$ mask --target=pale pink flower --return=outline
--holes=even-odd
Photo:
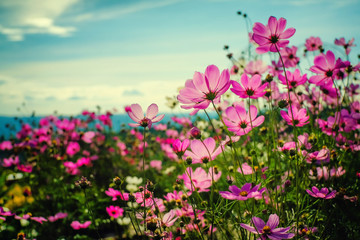
[[[244,73],[252,76],[257,75],[255,74],[261,75],[265,73],[268,69],[267,65],[264,65],[263,61],[259,59],[259,60],[254,61],[250,61],[246,66],[244,69]]]
[[[95,134],[95,132],[91,131],[87,131],[89,132],[85,132],[82,137],[82,140],[85,142],[90,144],[91,143],[93,138],[94,138]]]
[[[289,28],[285,30],[286,24],[286,19],[282,18],[281,17],[278,21],[275,17],[271,16],[268,21],[268,23],[265,27],[262,23],[257,22],[254,24],[253,31],[253,40],[260,46],[255,49],[258,54],[262,54],[268,52],[275,52],[279,51],[284,47],[288,45],[289,41],[285,40],[293,36],[296,30],[293,28]]]
[[[287,83],[288,84],[290,89],[295,88],[298,86],[302,85],[307,82],[307,74],[301,75],[300,70],[296,68],[294,72],[286,71],[288,83],[287,82],[285,76],[284,77],[281,73],[279,76],[279,79],[281,83],[287,87]]]
[[[329,50],[326,54],[327,55],[321,54],[315,57],[314,62],[314,66],[310,67],[310,71],[318,75],[312,76],[310,77],[309,82],[310,83],[316,84],[317,86],[325,84],[334,80],[340,68],[344,67],[345,66],[341,59],[335,60],[335,56],[333,52]]]
[[[268,83],[265,83],[261,85],[261,76],[259,75],[255,75],[250,78],[245,74],[242,74],[241,79],[241,85],[237,82],[235,81],[231,81],[232,85],[231,91],[237,95],[241,98],[249,98],[256,99],[265,95],[266,92],[265,89],[268,85]]]
[[[147,109],[146,114],[144,117],[144,112],[139,104],[133,104],[130,106],[132,111],[128,112],[129,117],[137,123],[129,123],[130,126],[135,127],[141,126],[145,128],[146,127],[151,128],[152,124],[160,121],[164,118],[164,114],[162,114],[158,116],[156,116],[158,113],[158,107],[157,105],[153,103]]]
[[[305,46],[307,51],[315,51],[320,49],[320,46],[321,48],[323,44],[320,38],[318,37],[308,37],[310,38],[306,39]]]
[[[163,218],[161,220],[161,226],[171,227],[179,217],[176,215],[176,211],[173,209],[168,212],[169,213],[164,214]]]
[[[224,113],[223,114],[223,120],[225,124],[228,128],[228,130],[233,132],[237,135],[239,136],[247,134],[249,132],[255,127],[259,126],[264,122],[265,118],[266,117],[262,116],[257,117],[257,108],[253,105],[250,106],[249,112],[246,112],[245,108],[242,107],[238,105],[233,107],[228,107]]]
[[[207,189],[212,185],[212,179],[211,174],[206,173],[206,171],[200,167],[196,168],[194,172],[191,167],[188,167],[183,175],[177,177],[184,180],[184,184],[186,188],[190,190],[190,194],[194,191],[203,192],[207,192],[211,190]]]
[[[345,38],[341,38],[339,39],[335,39],[335,43],[336,45],[343,46],[345,50],[346,55],[350,55],[349,54],[351,50],[350,46],[351,47],[355,47],[357,45],[353,44],[354,42],[354,38],[353,38],[347,42],[346,43]]]
[[[221,153],[221,149],[219,150],[216,149],[216,143],[214,139],[210,137],[208,138],[203,140],[203,141],[195,139],[196,140],[192,140],[190,145],[191,151],[187,150],[185,151],[184,156],[185,159],[189,157],[192,159],[192,164],[199,163],[208,163],[208,162],[213,160]]]
[[[221,76],[218,68],[214,65],[209,65],[206,69],[204,74],[199,72],[195,72],[193,79],[187,80],[185,84],[185,88],[181,89],[177,98],[180,103],[182,103],[181,108],[188,109],[194,108],[194,111],[190,115],[197,113],[201,109],[206,109],[212,101],[219,104],[221,95],[227,91],[230,86],[230,76],[228,68],[222,71]]]
[[[91,221],[87,221],[83,223],[81,223],[78,221],[74,221],[70,224],[73,229],[76,230],[88,228],[91,224]]]
[[[289,107],[287,112],[283,110],[280,111],[280,114],[285,121],[290,125],[300,127],[305,125],[308,124],[309,116],[307,116],[307,113],[305,108],[303,108],[299,110],[296,106],[292,106],[291,108]]]
[[[297,49],[298,48],[294,46],[290,47],[292,48],[286,47],[280,51],[280,53],[283,59],[285,67],[287,68],[290,67],[296,67],[300,60],[300,58],[296,56]]]

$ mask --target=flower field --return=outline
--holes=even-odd
[[[46,116],[33,124],[23,123],[20,130],[0,139],[0,239],[209,239],[360,239],[360,209],[359,205],[360,183],[360,105],[358,80],[360,63],[350,61],[355,40],[335,39],[333,46],[324,46],[321,37],[309,36],[301,46],[290,46],[290,39],[296,32],[283,18],[270,17],[267,23],[256,22],[249,34],[249,47],[239,57],[231,53],[228,45],[224,48],[231,63],[230,69],[220,69],[212,64],[203,69],[196,69],[192,79],[186,80],[175,98],[168,98],[170,108],[180,107],[189,110],[187,117],[173,114],[170,121],[164,121],[164,111],[149,99],[148,107],[135,103],[124,109],[132,122],[115,131],[111,112],[101,113],[83,111],[81,117]]]

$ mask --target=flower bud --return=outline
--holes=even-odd
[[[284,99],[280,100],[278,104],[279,108],[286,108],[288,105],[288,101]]]
[[[196,139],[200,139],[201,137],[201,132],[197,127],[193,127],[192,129],[191,127],[190,133],[192,137]]]

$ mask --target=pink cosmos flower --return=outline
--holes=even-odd
[[[282,18],[281,17],[278,21],[275,17],[271,16],[268,21],[268,23],[265,27],[262,23],[257,22],[254,24],[253,31],[253,40],[260,46],[255,49],[258,54],[262,54],[268,52],[275,52],[279,51],[284,47],[288,45],[289,41],[285,40],[293,36],[296,30],[293,28],[289,28],[285,30],[286,24],[286,19]]]
[[[162,167],[162,161],[160,160],[154,160],[150,161],[150,167],[151,167],[157,170],[157,171],[161,171]]]
[[[190,140],[186,139],[182,142],[180,141],[182,140],[177,139],[172,143],[173,149],[173,150],[179,157],[180,158],[181,158],[187,149],[190,143]]]
[[[249,98],[256,99],[265,95],[266,92],[265,89],[268,85],[268,83],[263,83],[265,84],[261,85],[261,76],[259,75],[255,75],[250,78],[250,80],[246,74],[242,74],[241,79],[241,86],[238,82],[234,81],[231,81],[232,85],[231,91],[233,92],[241,98]]]
[[[87,221],[83,223],[81,223],[78,221],[74,221],[70,224],[73,229],[76,230],[87,228],[90,226],[91,222],[92,221]]]
[[[14,165],[15,166],[19,164],[20,163],[19,158],[18,156],[13,157],[11,156],[8,158],[4,158],[3,161],[2,166],[5,167],[10,167]]]
[[[290,229],[290,227],[282,228],[276,228],[279,224],[279,217],[275,214],[271,214],[266,224],[265,223],[262,219],[257,217],[253,217],[251,222],[253,223],[254,227],[251,226],[247,224],[241,223],[240,226],[251,232],[255,234],[260,234],[262,240],[263,239],[279,240],[286,239],[290,239],[294,237],[296,235],[293,233],[287,233]]]
[[[129,123],[130,126],[135,127],[141,126],[145,128],[146,127],[151,128],[152,124],[160,121],[164,118],[164,114],[162,114],[158,116],[156,116],[158,113],[158,107],[157,105],[153,103],[147,109],[146,114],[144,117],[144,112],[139,104],[133,104],[130,106],[132,111],[128,112],[129,117],[137,123]]]
[[[204,74],[199,72],[195,72],[193,79],[187,80],[185,84],[185,88],[181,89],[177,98],[179,102],[183,104],[180,108],[189,109],[194,108],[194,111],[189,115],[193,115],[201,109],[206,109],[212,101],[219,104],[221,95],[227,91],[230,86],[230,76],[228,68],[222,71],[221,76],[217,66],[213,65],[209,65],[206,69]]]
[[[80,151],[80,146],[78,142],[69,142],[69,143],[66,149],[66,153],[71,157],[76,154],[76,153]]]
[[[285,67],[287,68],[290,67],[296,67],[300,60],[300,58],[296,56],[297,49],[298,48],[294,46],[290,47],[292,48],[286,47],[280,51],[280,53],[283,59]]]
[[[305,46],[307,51],[315,51],[320,49],[320,48],[323,44],[320,38],[318,37],[311,37],[307,39],[306,38]]]
[[[305,115],[307,114],[307,112],[305,108],[298,110],[296,106],[292,106],[291,108],[289,107],[287,112],[283,110],[280,111],[280,114],[285,121],[290,125],[300,127],[305,125],[308,124],[309,116]],[[294,121],[293,123],[292,117],[293,115]],[[292,111],[292,115],[291,113]]]
[[[340,68],[344,67],[345,66],[343,62],[342,62],[340,58],[336,61],[335,60],[335,56],[333,52],[329,50],[326,54],[327,55],[321,54],[315,57],[314,62],[314,66],[310,67],[310,71],[318,75],[312,76],[310,77],[309,82],[317,85],[317,86],[325,84],[334,80]]]
[[[257,108],[253,105],[250,106],[250,110],[247,114],[246,109],[238,105],[237,105],[233,107],[228,107],[224,113],[223,114],[223,120],[225,124],[228,128],[228,130],[234,132],[235,134],[239,136],[244,135],[251,131],[254,127],[256,127],[260,125],[264,122],[265,118],[266,117],[262,116],[257,117]]]
[[[117,218],[122,217],[123,215],[124,210],[118,206],[114,206],[110,205],[112,206],[106,207],[106,210],[110,217]]]
[[[54,222],[60,219],[63,219],[67,217],[68,215],[69,214],[65,213],[60,212],[58,213],[53,216],[49,216],[48,219],[50,222]]]
[[[207,189],[210,187],[212,183],[212,179],[211,174],[206,173],[206,171],[200,167],[196,168],[194,172],[191,167],[188,167],[183,175],[179,176],[179,178],[184,180],[184,185],[190,190],[189,194],[190,194],[194,191],[203,192],[207,192],[211,190]],[[215,181],[221,176],[217,175],[213,177]]]
[[[161,226],[171,227],[179,217],[177,216],[176,215],[176,210],[173,209],[168,212],[169,213],[164,214],[163,218],[161,220]]]
[[[82,140],[85,142],[90,144],[91,143],[93,138],[94,138],[95,134],[96,133],[92,131],[88,131],[87,133],[86,131],[82,137]]]
[[[300,70],[299,69],[295,69],[295,70],[293,73],[289,71],[286,71],[289,88],[291,89],[304,84],[308,80],[307,78],[307,74],[305,74],[301,76]],[[281,74],[280,73],[279,78],[280,82],[287,87],[287,84],[285,76],[284,76]]]
[[[311,191],[307,189],[306,190],[307,193],[311,196],[317,198],[330,199],[335,198],[336,194],[336,190],[333,191],[329,193],[329,190],[326,188],[322,188],[319,192],[319,189],[317,187],[313,186]]]
[[[13,147],[11,141],[4,141],[0,143],[0,150],[11,150]]]
[[[184,158],[188,158],[189,156],[192,160],[193,165],[194,164],[199,163],[209,163],[207,162],[214,160],[221,152],[221,148],[220,150],[216,150],[216,143],[214,139],[210,137],[202,141],[196,139],[191,141],[191,146],[190,144],[191,151],[187,150],[186,150],[184,154]]]
[[[267,65],[264,65],[262,60],[259,59],[259,60],[254,61],[250,61],[246,66],[244,69],[244,73],[252,76],[257,75],[255,74],[261,75],[265,73],[268,69]]]
[[[33,220],[41,224],[43,224],[43,222],[47,222],[48,220],[43,217],[31,217],[31,220]]]
[[[283,69],[282,64],[280,60],[276,61],[278,62],[272,61],[270,66],[269,64],[268,66],[269,70],[269,74],[275,77],[282,73],[283,73]],[[275,83],[273,80],[271,83]]]
[[[343,38],[339,38],[341,39],[335,39],[335,44],[341,46],[343,46],[345,50],[346,55],[350,55],[349,54],[351,50],[350,46],[351,47],[355,47],[357,45],[353,44],[354,40],[354,38],[353,38],[346,43],[345,39]]]
[[[235,75],[239,73],[239,67],[237,65],[233,65],[230,70],[230,74],[233,75]]]
[[[326,147],[320,150],[321,151],[316,151],[312,153],[306,154],[306,162],[310,164],[315,162],[318,165],[324,164],[330,162],[330,150]]]
[[[105,194],[111,197],[112,197],[112,201],[116,201],[118,198],[119,196],[119,199],[126,201],[128,201],[129,198],[129,194],[127,193],[122,193],[119,191],[112,188],[107,189],[109,190],[105,190]]]
[[[239,200],[243,201],[248,199],[250,198],[261,199],[262,197],[262,193],[267,189],[263,188],[259,190],[261,184],[255,185],[257,186],[252,187],[252,183],[245,183],[241,189],[239,188],[235,185],[230,186],[229,188],[230,192],[226,191],[220,191],[219,194],[224,198],[232,200]]]

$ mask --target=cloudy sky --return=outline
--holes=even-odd
[[[227,43],[236,56],[247,46],[245,19],[235,13],[240,10],[247,13],[253,23],[258,21],[266,24],[268,16],[285,17],[288,22],[287,26],[297,28],[296,32],[290,43],[299,46],[303,45],[306,38],[310,36],[320,36],[325,43],[332,44],[335,38],[344,37],[348,40],[353,36],[358,46],[352,53],[354,60],[359,52],[360,26],[360,0],[286,0],[273,0],[269,1],[255,0],[236,0],[232,1],[208,0],[94,0],[90,1],[82,0],[0,0],[0,115],[28,115],[34,110],[37,115],[52,114],[56,109],[59,114],[78,114],[84,109],[95,110],[98,104],[104,111],[116,108],[122,113],[125,105],[138,102],[145,107],[154,102],[159,105],[160,111],[165,112],[170,110],[165,106],[165,96],[174,96],[187,79],[193,76],[194,71],[203,72],[208,64],[216,64],[222,69],[231,66],[222,47]]]

